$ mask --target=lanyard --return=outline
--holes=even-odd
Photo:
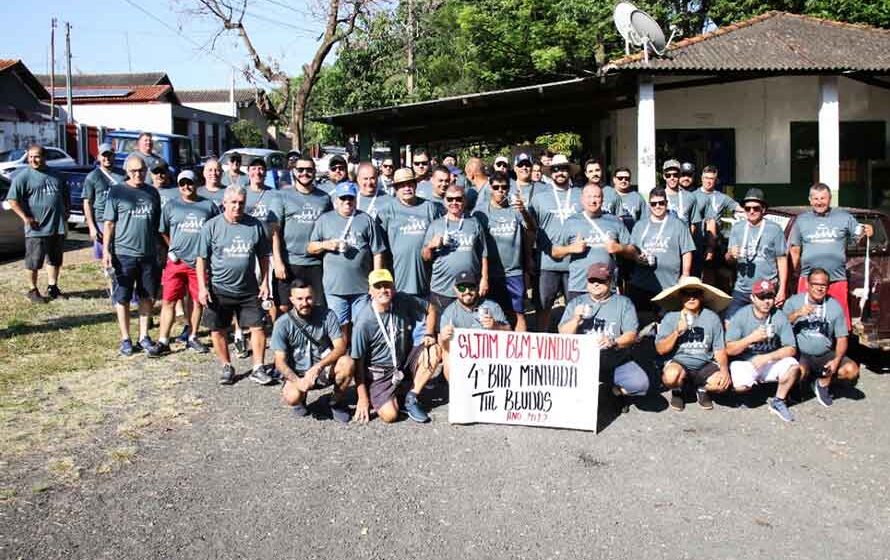
[[[748,260],[752,260],[756,259],[759,244],[765,228],[765,222],[762,221],[756,238],[753,245],[753,256]],[[750,222],[746,220],[745,225],[745,229],[742,242],[742,248],[745,252],[747,259],[748,240],[750,228]]]
[[[370,204],[365,212],[369,214],[370,214],[375,205],[378,196],[375,195],[371,200]],[[356,210],[360,210],[361,195],[356,200]]]
[[[662,237],[663,231],[665,227],[668,220],[666,215],[662,220],[659,228],[654,239],[656,247],[658,246],[660,241]],[[652,223],[652,219],[650,218],[645,227],[640,241],[644,247],[647,235],[650,230],[650,227]]]
[[[462,229],[462,225],[464,221],[464,217],[463,216],[459,219],[458,224],[456,230],[453,230],[456,232],[460,232]],[[448,234],[449,232],[449,224],[450,220],[446,217],[445,224],[445,233]]]
[[[398,360],[396,354],[396,343],[395,320],[391,317],[390,322],[389,334],[387,337],[387,331],[382,320],[380,315],[374,307],[372,302],[372,310],[373,310],[382,335],[386,344],[390,351],[393,367],[398,370]]]
[[[102,167],[100,165],[99,169],[105,176],[108,180],[111,185],[117,184],[116,183],[116,182],[112,175]]]
[[[598,225],[594,220],[589,217],[586,213],[582,212],[582,214],[588,222],[592,228],[596,230],[600,238],[601,243],[605,244],[606,241],[611,239],[611,236],[606,235],[606,234]]]
[[[566,191],[565,201],[561,201],[557,192],[558,189],[554,186],[552,190],[557,210],[557,214],[561,224],[564,224],[571,207],[570,201],[571,197],[571,186]]]
[[[683,195],[684,190],[682,187],[678,187],[677,196],[677,202],[678,206],[674,210],[682,220],[684,216],[684,212]],[[668,199],[670,203],[670,198],[668,198]]]
[[[356,214],[355,209],[347,221],[340,238],[344,240],[346,239],[348,235],[354,218]]]

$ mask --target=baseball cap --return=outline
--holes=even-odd
[[[611,280],[613,275],[613,266],[609,263],[592,263],[587,270],[587,279],[606,280]]]
[[[771,294],[776,295],[777,287],[775,282],[768,279],[762,278],[757,280],[756,280],[752,287],[752,292],[755,296],[759,296],[763,294]]]
[[[494,164],[503,163],[508,164],[509,166],[509,161],[507,157],[503,156],[499,156],[495,158],[494,163]]]
[[[351,182],[346,181],[338,184],[332,193],[334,198],[340,198],[350,196],[356,198],[358,190],[356,184]]]
[[[242,158],[241,154],[237,152],[233,152],[229,154],[229,160],[239,160],[239,162]]]
[[[458,167],[454,166],[447,166],[447,168],[451,174],[456,175],[454,176],[460,175],[463,173],[462,172]]]
[[[109,152],[114,152],[114,150],[111,144],[109,143],[103,143],[98,146],[98,150],[97,154],[100,155]]]
[[[465,284],[476,285],[478,284],[478,279],[475,273],[471,271],[462,271],[456,275],[454,283],[456,285],[461,285]]]
[[[263,157],[257,156],[255,156],[250,159],[248,163],[248,167],[255,166],[261,166],[264,168],[266,167],[266,163]]]
[[[393,277],[390,271],[386,269],[375,269],[370,272],[368,278],[368,283],[372,286],[378,283],[384,282],[393,283],[394,281]]]
[[[765,196],[762,190],[758,188],[749,188],[742,200],[743,202],[752,201],[760,202],[766,204]]]
[[[287,159],[298,159],[302,156],[300,152],[295,150],[292,150],[287,153]]]
[[[344,157],[340,155],[335,155],[329,159],[329,168],[337,165],[341,165],[348,168],[348,163]]]
[[[177,177],[177,184],[181,183],[185,179],[190,181],[195,184],[196,178],[195,173],[191,170],[184,170],[179,173]]]
[[[669,169],[680,169],[681,165],[679,161],[675,159],[670,159],[665,161],[663,165],[663,171],[667,171]]]
[[[526,161],[531,162],[532,160],[531,156],[527,153],[519,153],[514,159],[514,166],[519,164],[521,162]]]
[[[150,172],[154,174],[164,173],[168,171],[168,167],[165,161],[161,161],[150,169]]]
[[[695,174],[695,165],[690,162],[683,162],[680,166],[680,172],[687,174]]]

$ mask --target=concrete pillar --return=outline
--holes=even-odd
[[[654,84],[652,78],[648,76],[640,76],[638,85],[637,116],[637,153],[638,161],[636,177],[639,191],[644,198],[648,198],[648,194],[656,185],[656,142]]]
[[[818,114],[819,134],[819,181],[830,187],[834,204],[839,205],[839,109],[838,76],[821,76],[820,81],[820,106]]]

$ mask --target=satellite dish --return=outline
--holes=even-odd
[[[655,20],[648,14],[629,2],[621,2],[616,5],[613,14],[613,20],[619,33],[625,40],[625,46],[626,54],[630,54],[630,44],[643,48],[644,60],[648,63],[649,49],[661,57],[676,33],[675,28],[667,41],[661,28]]]

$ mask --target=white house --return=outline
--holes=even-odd
[[[184,106],[203,111],[234,117],[239,120],[246,120],[255,123],[264,136],[264,147],[273,149],[288,150],[291,145],[291,140],[279,132],[278,127],[269,123],[257,106],[255,93],[254,89],[237,89],[231,90],[218,89],[214,90],[178,90],[177,95],[180,101]]]

